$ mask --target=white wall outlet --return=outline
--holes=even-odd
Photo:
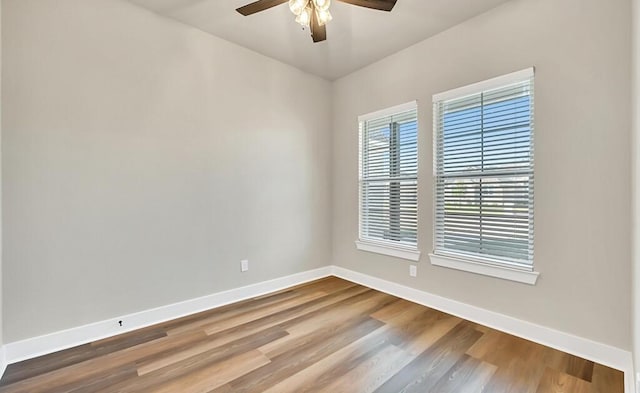
[[[249,270],[249,261],[247,260],[241,260],[241,272],[245,272]]]
[[[417,275],[417,265],[410,265],[409,268],[409,275],[412,277],[416,277]]]

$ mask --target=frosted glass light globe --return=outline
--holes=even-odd
[[[289,7],[291,11],[294,15],[299,16],[307,6],[309,2],[309,0],[289,0]]]

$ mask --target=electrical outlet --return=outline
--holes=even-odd
[[[249,261],[247,260],[241,260],[241,272],[245,272],[249,270]]]
[[[409,268],[409,273],[411,277],[416,277],[417,275],[417,265],[410,265]]]

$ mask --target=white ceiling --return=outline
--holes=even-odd
[[[304,31],[295,21],[286,3],[245,18],[234,10],[254,0],[129,0],[132,2],[165,16],[169,17],[288,64],[330,80],[339,78],[488,10],[509,0],[399,0],[391,13],[372,10],[347,4],[334,0],[330,8],[334,18],[327,26],[327,41],[313,44],[308,31]]]

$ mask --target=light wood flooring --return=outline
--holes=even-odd
[[[333,277],[289,289],[23,362],[10,365],[0,381],[0,393],[27,392],[122,392],[231,393],[254,392],[285,393],[291,392],[406,393],[520,392],[543,393],[623,393],[623,374],[613,369],[349,282]]]

